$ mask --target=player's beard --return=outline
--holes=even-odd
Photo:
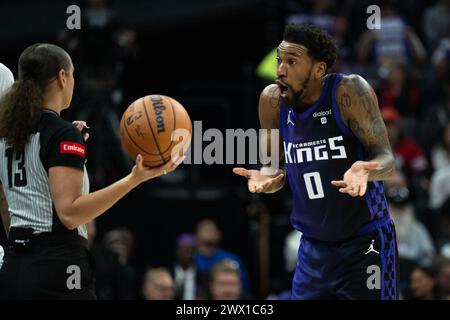
[[[288,101],[289,105],[291,105],[299,109],[303,109],[304,108],[304,104],[302,100],[304,97],[306,89],[310,81],[312,68],[311,68],[306,78],[300,85],[300,90],[296,91],[292,90],[292,88],[291,87],[292,95],[292,99],[288,99],[292,101]]]

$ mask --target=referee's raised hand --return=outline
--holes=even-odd
[[[72,124],[82,133],[84,141],[86,141],[88,140],[90,136],[88,132],[85,130],[89,129],[85,121],[77,120],[78,121],[73,121]]]

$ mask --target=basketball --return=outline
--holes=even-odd
[[[131,158],[135,159],[138,154],[142,155],[145,165],[149,167],[158,167],[168,162],[172,156],[182,156],[187,150],[190,144],[192,133],[192,124],[189,116],[186,110],[179,102],[172,98],[167,96],[154,94],[139,98],[130,105],[123,114],[120,124],[120,134],[122,146]]]

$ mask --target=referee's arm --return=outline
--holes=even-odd
[[[58,166],[50,168],[49,173],[50,190],[57,214],[60,220],[68,229],[72,230],[78,227],[79,225],[88,223],[106,211],[130,191],[138,185],[143,182],[161,175],[165,172],[171,172],[180,164],[184,157],[180,158],[174,162],[170,161],[164,165],[156,168],[148,168],[144,166],[142,156],[138,156],[134,167],[129,175],[114,183],[109,186],[92,193],[82,195],[80,191],[83,183],[83,171],[78,168]]]
[[[8,209],[8,204],[4,193],[3,188],[0,183],[0,214],[7,237],[9,234],[10,219]]]
[[[14,78],[13,74],[9,68],[4,65],[5,64],[0,63],[0,96],[14,83]],[[8,206],[1,182],[0,183],[0,214],[5,230],[7,237],[9,233],[10,219],[8,210]]]

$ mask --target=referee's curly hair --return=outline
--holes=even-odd
[[[325,62],[327,67],[327,71],[332,68],[337,58],[337,47],[335,41],[321,28],[308,24],[288,24],[285,28],[283,39],[285,41],[302,45],[308,49],[309,56],[315,60]]]
[[[55,78],[59,70],[63,69],[67,71],[70,65],[70,59],[67,53],[61,48],[52,44],[38,43],[26,48],[19,57],[18,70],[19,76],[6,93],[0,98],[0,139],[5,139],[7,145],[13,146],[17,151],[23,151],[31,133],[33,133],[36,129],[43,106],[43,96],[47,86],[52,79]]]

